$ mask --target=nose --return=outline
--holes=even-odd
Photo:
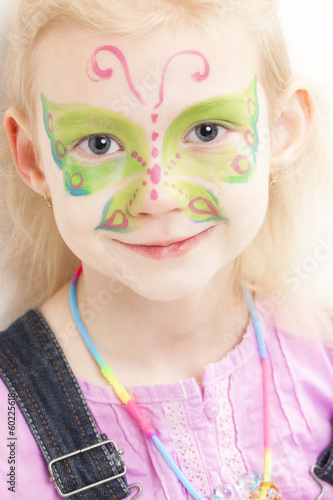
[[[145,168],[145,172],[136,187],[136,193],[128,203],[128,211],[133,216],[138,216],[146,214],[160,218],[169,213],[175,211],[181,211],[187,208],[186,198],[177,196],[176,190],[170,189],[171,173],[168,166],[164,165],[165,159],[163,153],[163,149],[164,135],[155,128],[155,122],[158,115],[151,115],[153,124],[151,138],[148,142],[150,153],[150,159],[141,163],[142,158],[137,157],[136,160]],[[137,155],[137,152],[133,152],[132,156]],[[174,183],[177,180],[173,179]]]
[[[155,166],[155,172],[150,174],[150,179],[148,178],[142,182],[140,187],[136,191],[136,196],[130,200],[128,209],[130,214],[133,216],[138,216],[148,214],[155,217],[160,218],[169,213],[175,211],[181,211],[186,209],[186,204],[183,199],[177,199],[177,196],[172,196],[171,193],[166,190],[164,182],[166,182],[165,175],[162,171],[160,175],[157,174],[158,167]]]

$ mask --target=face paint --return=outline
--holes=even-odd
[[[119,113],[82,104],[56,104],[49,101],[42,95],[45,129],[50,140],[53,158],[58,166],[63,171],[65,189],[71,196],[85,196],[104,189],[111,189],[113,193],[103,210],[100,222],[96,228],[117,232],[128,232],[138,227],[138,217],[131,215],[131,207],[136,207],[135,213],[142,212],[143,201],[146,196],[150,196],[152,200],[158,200],[158,194],[155,188],[162,183],[164,189],[179,205],[193,222],[201,222],[226,220],[220,202],[209,187],[223,182],[234,183],[248,181],[255,168],[258,143],[257,121],[259,112],[255,77],[247,90],[205,100],[185,110],[172,124],[167,131],[164,142],[162,157],[162,167],[154,161],[158,154],[156,147],[150,152],[145,133],[141,127]],[[98,134],[112,135],[124,148],[124,152],[115,154],[113,159],[97,165],[89,163],[83,159],[73,158],[73,142]],[[184,141],[185,132],[199,123],[215,123],[233,130],[233,138],[211,147],[204,143],[204,147],[193,147],[193,143]],[[157,123],[158,115],[151,114],[152,123]],[[155,129],[151,138],[155,141],[159,134]],[[100,162],[104,161],[101,154]]]
[[[107,52],[115,56],[121,64],[122,66],[125,77],[130,90],[133,95],[141,104],[145,105],[145,103],[136,89],[133,83],[125,56],[119,48],[111,45],[106,45],[96,48],[87,64],[87,74],[90,80],[97,82],[103,79],[110,79],[113,74],[113,68],[101,69],[99,66],[97,59],[99,53]],[[210,68],[208,61],[202,53],[194,50],[185,50],[175,54],[168,59],[163,71],[159,94],[159,102],[154,107],[154,109],[158,108],[163,102],[164,98],[164,81],[167,70],[170,63],[176,57],[184,55],[195,55],[202,59],[204,66],[203,74],[198,71],[190,76],[194,81],[199,82],[203,81],[209,76]]]
[[[188,176],[200,178],[215,179],[219,182],[237,183],[248,181],[256,166],[256,154],[258,147],[258,137],[257,124],[259,113],[257,94],[257,78],[255,77],[248,89],[220,97],[215,97],[199,103],[187,109],[175,120],[166,133],[163,152],[163,165],[166,165],[170,175],[175,176],[183,175],[188,172]],[[209,147],[209,143],[203,145],[199,150],[192,147],[183,148],[180,156],[179,146],[184,138],[184,131],[188,130],[195,123],[215,123],[233,131],[233,138],[221,142],[219,146]]]
[[[128,156],[124,154],[116,154],[114,159],[98,165],[92,164],[87,160],[74,158],[71,149],[72,144],[82,138],[101,134],[115,136],[120,143],[124,145],[125,150],[136,149],[141,156],[149,157],[149,151],[145,139],[145,133],[141,128],[122,115],[106,110],[83,104],[56,104],[49,101],[42,95],[45,128],[51,143],[52,154],[56,164],[63,170],[65,190],[73,196],[84,196],[103,189],[107,186],[117,186],[127,178],[141,174],[145,164],[138,161],[139,157]],[[100,155],[100,164],[103,160],[102,155]]]
[[[112,54],[117,57],[123,68],[124,73],[130,90],[136,99],[142,104],[145,104],[140,95],[135,88],[131,78],[129,70],[126,59],[124,55],[120,49],[114,46],[109,45],[105,45],[96,49],[92,54],[91,59],[88,63],[87,68],[87,74],[90,80],[94,81],[98,81],[102,79],[111,79],[113,72],[112,68],[102,70],[99,66],[97,61],[97,57],[100,52],[108,52]],[[98,79],[94,78],[95,77],[90,74],[97,75]]]
[[[175,58],[179,56],[186,55],[195,55],[201,58],[204,64],[204,69],[203,73],[197,72],[191,75],[192,80],[197,81],[195,82],[200,82],[206,79],[209,75],[210,71],[210,67],[208,61],[204,55],[197,51],[189,50],[185,50],[187,51],[182,51],[177,53],[170,57],[165,66],[162,76],[162,80],[160,88],[159,97],[159,102],[154,106],[154,110],[160,107],[164,100],[164,81],[168,67],[171,61]]]
[[[189,217],[196,222],[205,222],[213,220],[225,220],[218,199],[207,189],[203,189],[200,185],[203,179],[219,185],[223,182],[232,183],[240,183],[248,181],[256,166],[256,154],[258,147],[258,137],[257,124],[259,113],[257,94],[257,78],[255,77],[248,89],[221,97],[216,97],[197,104],[187,109],[175,120],[166,133],[163,151],[163,165],[167,175],[172,178],[172,182],[165,180],[163,184],[169,195],[176,198],[179,203],[183,202],[185,197],[188,201],[186,212]],[[199,151],[192,147],[180,148],[185,132],[194,123],[217,123],[227,128],[234,130],[233,139],[221,142],[220,146],[208,147],[204,144]],[[176,179],[187,174],[190,178],[198,178],[198,184]]]

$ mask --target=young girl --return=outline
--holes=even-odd
[[[0,446],[1,499],[111,498],[178,499],[257,499],[312,500],[320,495],[320,466],[314,467],[321,452],[330,444],[333,407],[331,391],[333,380],[331,325],[310,301],[297,302],[289,293],[296,280],[291,265],[298,236],[310,231],[331,173],[322,148],[323,122],[314,95],[305,82],[293,79],[277,17],[276,0],[144,0],[21,0],[13,23],[6,80],[12,103],[5,115],[4,122],[13,162],[7,161],[5,222],[5,263],[16,267],[32,308],[1,334],[0,352],[2,436]],[[326,482],[324,498],[333,498],[333,488]],[[328,243],[318,253],[331,252]]]

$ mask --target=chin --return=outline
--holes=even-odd
[[[218,270],[199,269],[201,270],[191,268],[184,272],[179,269],[175,269],[163,272],[147,273],[143,276],[132,276],[132,280],[126,284],[133,292],[149,300],[160,302],[171,302],[188,298],[207,285],[218,271]]]
[[[169,288],[169,286],[157,288],[156,286],[151,286],[153,287],[143,289],[139,287],[137,290],[133,289],[132,290],[139,295],[148,300],[158,302],[164,303],[182,300],[185,299],[193,293],[195,292],[195,288],[189,289],[190,288],[184,289],[178,287],[175,294],[175,288],[173,287]]]

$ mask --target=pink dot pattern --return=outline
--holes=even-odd
[[[132,151],[131,156],[131,158],[136,159],[139,164],[140,162],[143,168],[144,168],[147,166],[147,162],[145,161],[143,161],[143,159],[139,154],[137,151]],[[129,205],[132,206],[133,202],[136,198],[136,194],[138,193],[138,189],[135,190],[137,191],[133,194],[131,199],[130,200]],[[143,181],[141,185],[145,186],[147,185],[147,181]]]
[[[152,151],[152,157],[156,159],[158,156],[159,152],[157,148],[155,146]]]
[[[150,169],[146,172],[150,175],[152,181],[155,185],[159,184],[161,177],[161,167],[156,162],[153,168],[154,169]],[[153,159],[157,159],[157,158],[159,154],[159,149],[154,146],[152,150],[151,155]],[[158,193],[154,188],[151,192],[151,199],[155,201],[158,199]],[[155,124],[158,118],[158,114],[153,114],[151,115],[152,123]],[[159,135],[156,131],[152,131],[152,140],[155,141],[159,136]]]
[[[158,194],[156,190],[154,188],[151,192],[151,199],[155,201],[158,199]]]
[[[142,166],[144,169],[147,165],[147,164],[144,160],[143,162],[143,158],[139,156],[137,152],[135,151],[134,151],[131,153],[131,157],[135,159],[135,157],[140,164],[142,161]]]
[[[151,182],[156,185],[160,184],[162,171],[161,166],[156,162],[152,168],[147,170],[147,174],[149,175]],[[147,162],[141,157],[137,151],[132,151],[131,156],[132,158],[137,160],[137,162],[141,164],[143,168],[147,168]],[[167,169],[170,170],[177,164],[176,160],[181,160],[181,155],[178,151],[175,155],[175,159],[171,160],[171,165],[167,165]],[[151,152],[151,157],[156,160],[159,154],[158,148],[154,146]],[[156,189],[152,189],[150,195],[152,200],[158,200],[158,193]],[[158,118],[158,114],[151,114],[152,124],[155,124]],[[158,132],[153,130],[152,135],[152,140],[156,141],[159,136]],[[130,205],[131,207],[136,197],[136,193],[134,193],[130,201]],[[179,193],[183,195],[188,199],[188,196],[184,194],[182,190],[178,189]],[[162,172],[165,176],[169,175],[169,171],[165,170]],[[142,182],[142,186],[147,186],[147,182],[146,180]],[[165,185],[169,185],[168,183],[164,183]],[[177,188],[173,185],[173,189]]]
[[[173,168],[173,166],[177,165],[177,161],[173,160],[171,160],[171,166],[170,164],[166,167],[170,170],[174,169]],[[181,159],[181,155],[178,151],[175,155],[176,160],[180,160]],[[178,192],[184,196],[185,196],[188,201],[188,195],[187,195],[180,189],[178,189]],[[170,187],[170,183],[166,182],[164,182],[164,185],[168,187]],[[177,187],[173,184],[172,183],[171,187],[176,190],[177,190]],[[163,172],[166,174],[168,174],[168,172]]]

